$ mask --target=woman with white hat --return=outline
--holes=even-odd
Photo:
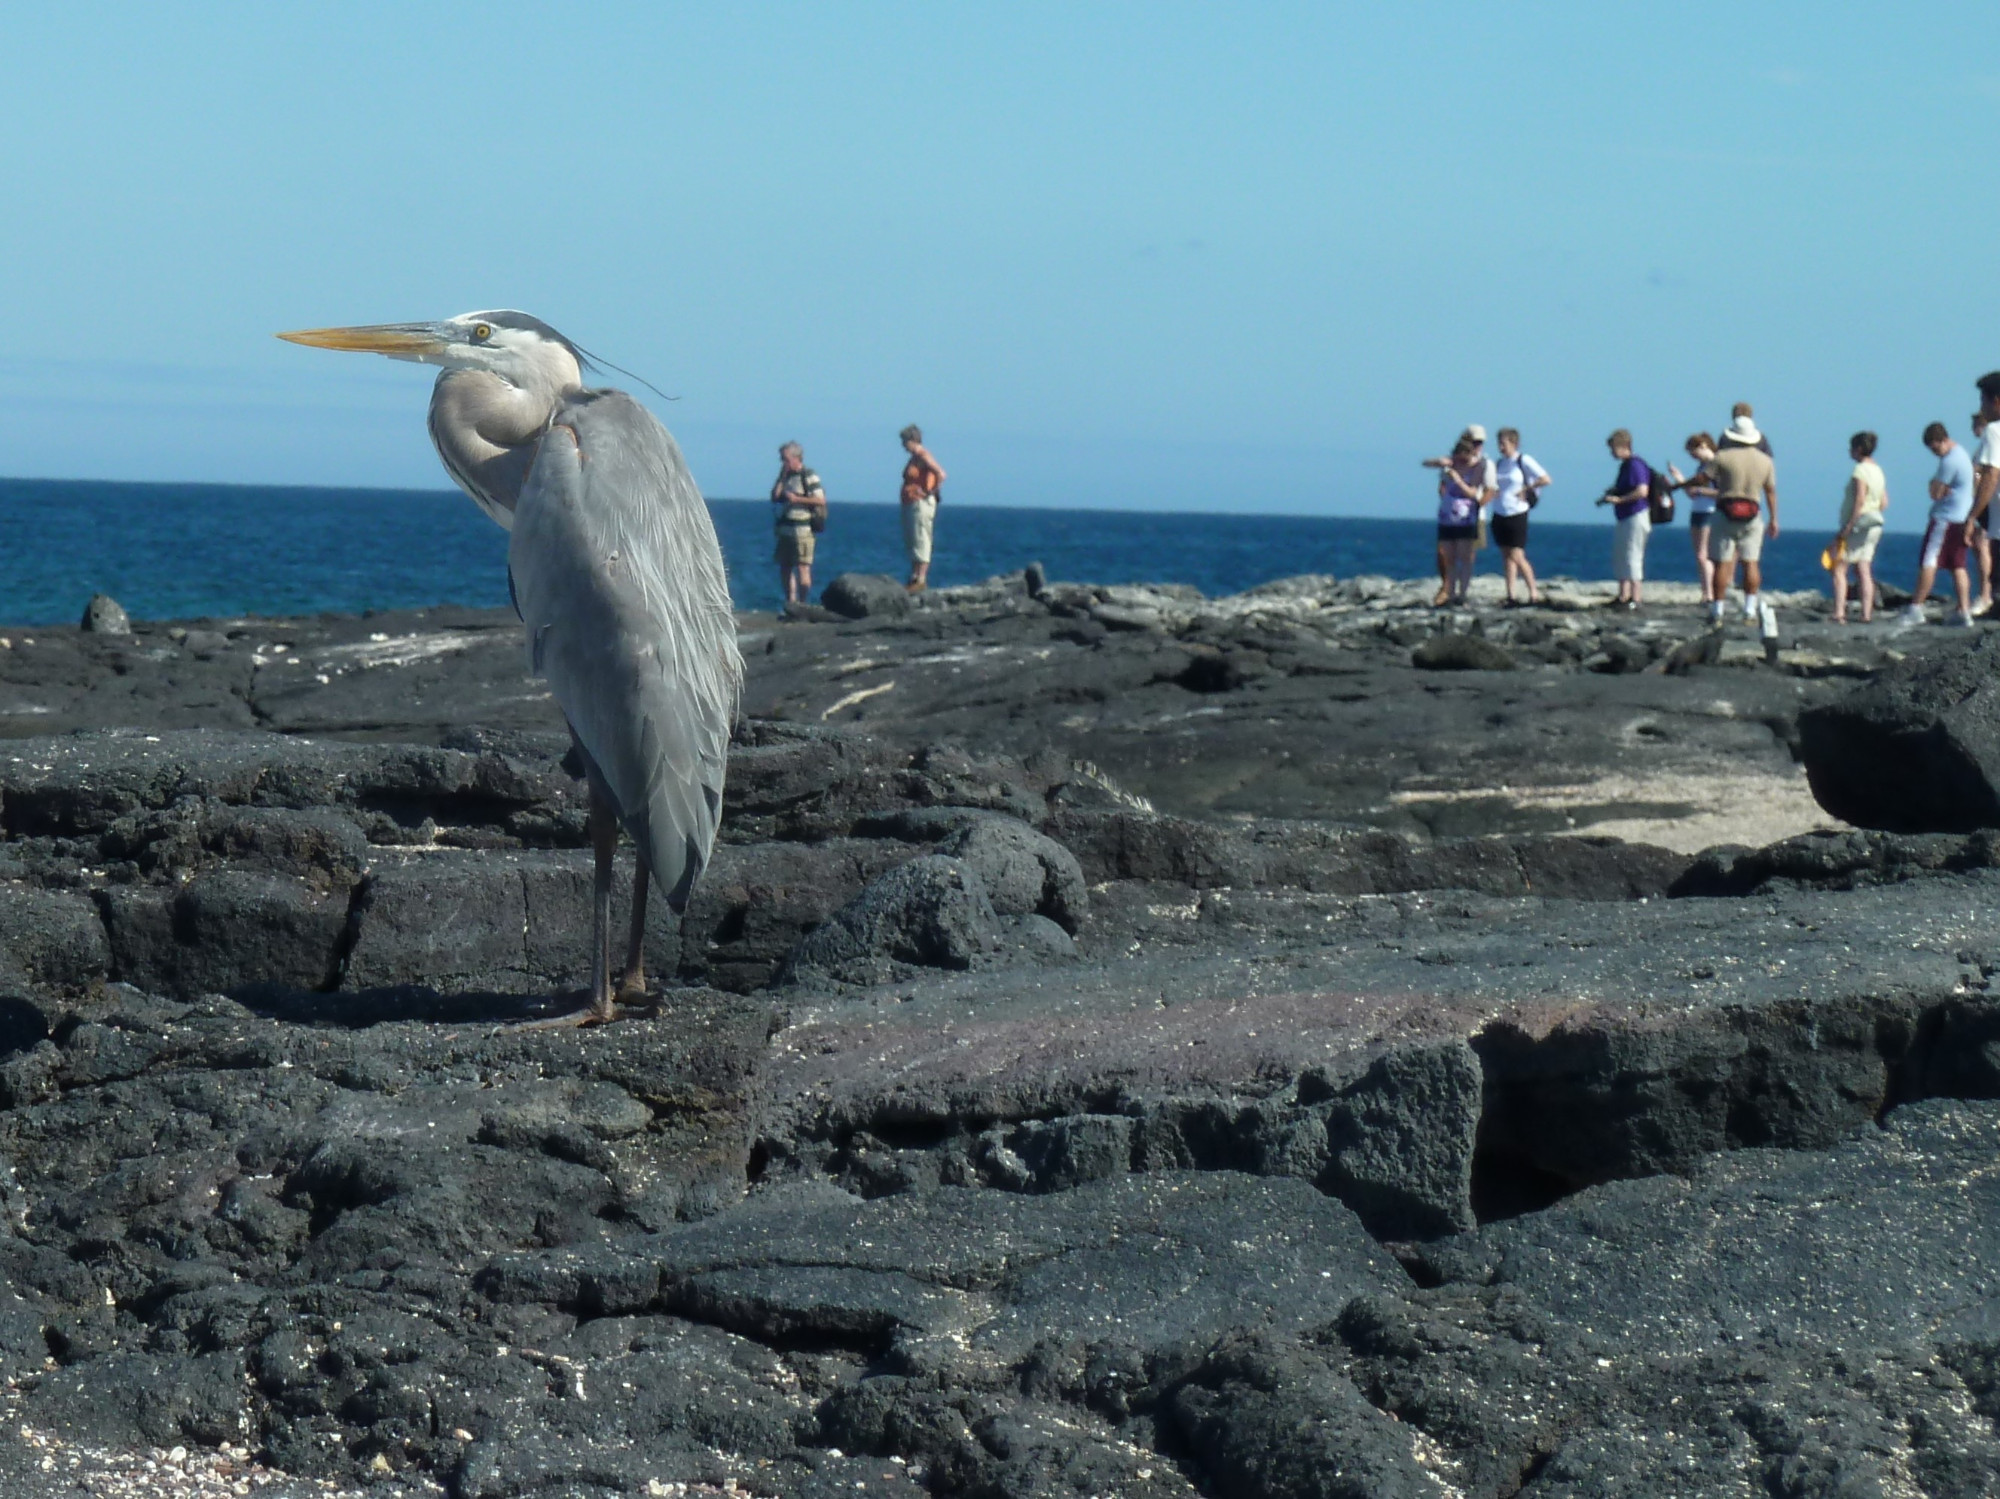
[[[1492,500],[1498,486],[1493,463],[1484,456],[1485,429],[1474,423],[1464,430],[1449,457],[1423,459],[1423,466],[1442,469],[1438,489],[1438,561],[1440,588],[1433,601],[1435,607],[1463,601],[1468,597],[1483,507]]]

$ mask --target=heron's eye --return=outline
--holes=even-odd
[[[492,330],[489,325],[481,323],[474,326],[472,332],[474,340],[482,342],[490,338]]]

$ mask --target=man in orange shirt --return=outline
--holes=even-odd
[[[911,572],[906,588],[911,595],[925,591],[932,552],[934,517],[945,472],[923,444],[921,431],[914,423],[901,431],[900,438],[909,458],[903,472],[900,495],[904,539],[910,560]]]

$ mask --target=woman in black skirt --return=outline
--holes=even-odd
[[[1495,466],[1497,490],[1492,509],[1491,535],[1502,554],[1507,603],[1517,605],[1515,590],[1517,575],[1525,585],[1528,605],[1540,603],[1537,580],[1526,554],[1530,510],[1537,503],[1540,490],[1550,482],[1550,475],[1537,461],[1521,452],[1519,432],[1512,428],[1501,428],[1496,436],[1500,456]]]

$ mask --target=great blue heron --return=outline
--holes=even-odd
[[[680,913],[714,845],[724,785],[727,744],[741,694],[742,667],[721,554],[709,513],[673,439],[645,407],[618,390],[585,389],[581,375],[589,356],[546,323],[517,311],[485,311],[432,322],[318,329],[277,335],[309,346],[369,352],[444,367],[433,388],[428,427],[446,470],[487,515],[509,531],[509,589],[526,627],[531,672],[548,680],[586,767],[595,864],[594,957],[589,1004],[572,1019],[587,1023],[616,1018],[610,974],[610,903],[613,857],[621,824],[638,846],[630,940],[618,996],[644,989],[642,946],[649,874]]]

